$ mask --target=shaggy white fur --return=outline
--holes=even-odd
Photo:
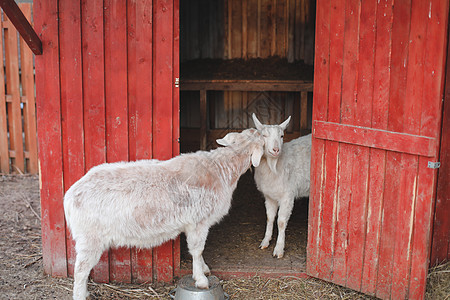
[[[88,296],[87,281],[90,271],[97,263],[102,253],[110,247],[133,246],[144,248],[157,246],[185,232],[190,253],[193,257],[193,277],[198,288],[208,288],[208,281],[205,275],[209,270],[203,259],[202,254],[209,229],[214,224],[220,221],[229,211],[233,192],[241,175],[247,171],[251,165],[258,166],[263,153],[264,140],[255,129],[248,129],[240,133],[231,133],[216,142],[225,146],[208,152],[204,151],[181,155],[166,161],[148,160],[102,164],[93,168],[68,190],[64,198],[64,206],[66,221],[76,243],[76,260],[75,265],[73,299],[84,299]]]
[[[284,256],[285,236],[285,232],[294,204],[294,199],[302,197],[308,197],[310,189],[310,168],[311,146],[311,134],[293,140],[287,143],[283,144],[283,138],[284,132],[290,120],[290,116],[286,121],[279,125],[263,125],[253,113],[253,118],[256,128],[262,135],[265,141],[265,151],[259,167],[255,168],[254,178],[257,185],[258,190],[262,192],[265,198],[265,202],[267,217],[267,223],[265,235],[260,245],[261,250],[267,248],[272,237],[274,219],[278,212],[278,238],[272,255],[280,258]]]

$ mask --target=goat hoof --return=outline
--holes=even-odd
[[[202,269],[203,273],[208,276],[211,275],[211,272],[208,266],[205,264]]]
[[[283,257],[284,255],[284,250],[278,250],[280,249],[275,248],[273,254],[273,256],[278,258],[278,259]]]
[[[268,248],[269,244],[269,241],[265,242],[267,241],[262,241],[259,247],[261,248],[259,249],[264,249]]]
[[[196,280],[195,285],[197,288],[202,289],[208,289],[208,280],[206,276],[202,276],[200,279]]]

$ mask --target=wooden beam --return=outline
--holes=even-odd
[[[42,43],[40,39],[14,0],[0,0],[0,6],[4,12],[18,31],[23,39],[27,44],[35,55],[42,55]]]
[[[181,80],[180,85],[180,90],[213,90],[236,91],[313,91],[313,84],[311,81],[293,80]]]
[[[319,121],[315,120],[313,124],[313,135],[315,138],[328,140],[345,143],[397,152],[429,157],[435,156],[436,143],[436,139],[432,137],[422,136],[378,129],[330,122]]]

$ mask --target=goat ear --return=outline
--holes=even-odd
[[[228,146],[234,143],[235,142],[235,138],[237,134],[238,133],[230,132],[232,133],[228,133],[226,136],[221,139],[217,139],[216,142],[220,145],[224,146]]]
[[[262,130],[263,129],[263,125],[261,123],[257,118],[254,112],[252,115],[252,118],[254,122],[255,126],[258,130]]]
[[[291,117],[290,115],[284,122],[279,125],[282,129],[284,131],[287,127],[290,121]]]
[[[229,146],[229,145],[224,138],[220,139],[216,139],[217,144],[224,146]]]
[[[260,161],[264,153],[263,147],[262,146],[259,146],[255,147],[251,155],[251,158],[252,164],[254,167],[258,167],[260,163]]]

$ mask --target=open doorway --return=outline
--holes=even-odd
[[[230,131],[237,131],[254,126],[250,116],[254,112],[264,124],[279,124],[291,115],[291,121],[285,135],[285,141],[310,133],[311,129],[314,46],[315,0],[247,0],[243,1],[227,0],[206,1],[202,0],[180,0],[180,146],[182,152],[216,148],[215,140]],[[305,271],[306,256],[308,199],[297,200],[286,231],[285,256],[281,259],[272,258],[272,254],[277,234],[276,225],[271,245],[262,251],[258,247],[265,233],[266,217],[263,196],[257,191],[251,171],[242,176],[234,195],[230,212],[218,225],[211,228],[204,253],[205,261],[213,271],[294,273]],[[182,237],[181,268],[190,268],[191,258],[187,250],[186,243]]]

